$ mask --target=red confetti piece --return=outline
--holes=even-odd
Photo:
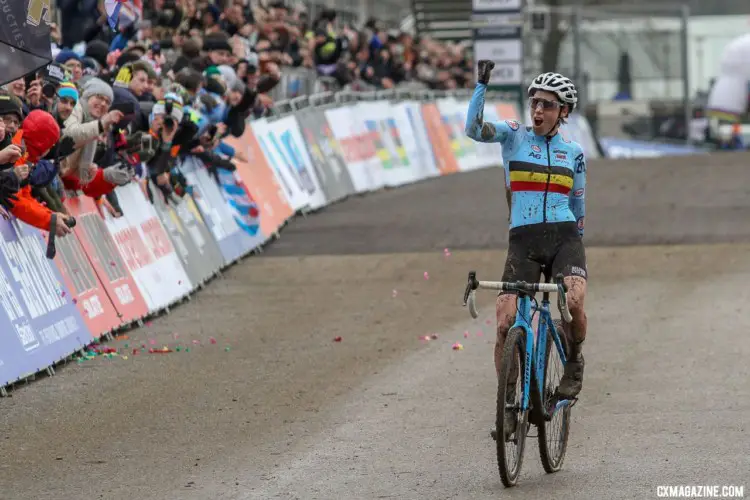
[[[340,336],[338,336],[333,339],[335,343],[336,342],[340,342],[342,341],[342,337]]]
[[[463,338],[468,338],[469,336],[469,332],[467,331],[465,331],[463,335],[465,337]]]
[[[429,280],[429,273],[425,271],[423,275],[425,280]]]
[[[211,344],[216,344],[217,342],[215,338],[211,337],[210,336],[210,340],[209,338]]]

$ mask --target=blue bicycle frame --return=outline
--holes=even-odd
[[[567,361],[562,343],[553,322],[550,310],[548,296],[541,301],[541,308],[537,311],[539,315],[539,324],[536,339],[532,327],[532,313],[534,309],[531,298],[526,293],[520,293],[517,302],[517,309],[516,320],[512,328],[521,328],[526,332],[525,355],[525,365],[523,380],[523,394],[521,411],[528,411],[529,405],[532,365],[534,370],[538,394],[544,395],[544,387],[543,387],[546,364],[547,332],[551,328],[556,348],[564,367]],[[557,402],[553,411],[548,414],[545,408],[540,409],[547,419],[560,409],[572,404],[571,400],[566,399]]]

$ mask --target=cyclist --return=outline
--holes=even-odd
[[[536,282],[540,280],[543,266],[547,275],[563,274],[568,288],[567,301],[573,319],[571,324],[564,327],[571,346],[565,370],[558,389],[558,396],[564,399],[574,398],[581,391],[584,365],[582,344],[586,336],[587,319],[584,310],[584,302],[587,286],[587,270],[583,242],[585,206],[584,202],[586,165],[582,147],[559,134],[560,126],[575,108],[577,101],[577,90],[569,79],[557,73],[543,73],[535,78],[527,90],[533,126],[525,127],[516,121],[484,122],[483,117],[486,89],[495,63],[481,59],[478,63],[478,81],[469,106],[465,131],[470,138],[480,142],[499,142],[502,146],[510,224],[508,253],[502,280]],[[516,297],[508,292],[501,292],[496,300],[497,334],[494,354],[496,369],[499,377],[502,352],[507,332],[516,319]],[[515,367],[511,373],[513,384],[507,388],[509,403],[515,401]],[[510,431],[504,438],[509,439],[515,427],[515,420],[504,425]]]

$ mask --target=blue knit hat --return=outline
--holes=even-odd
[[[79,93],[77,87],[71,82],[62,82],[59,87],[57,93],[60,98],[67,98],[72,99],[76,104],[79,99]]]

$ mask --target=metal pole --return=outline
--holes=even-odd
[[[581,52],[581,37],[580,28],[582,16],[581,15],[581,7],[577,5],[573,7],[572,32],[573,30],[573,76],[575,84],[579,87],[579,98],[580,102],[578,107],[579,111],[585,109],[586,103],[586,98],[585,83],[583,82]]]
[[[688,5],[683,5],[681,9],[682,14],[681,25],[681,62],[683,78],[684,112],[686,140],[686,144],[690,144],[690,123],[692,119],[692,100],[690,96],[690,80],[689,63],[688,40],[688,25],[690,14],[690,9]]]

